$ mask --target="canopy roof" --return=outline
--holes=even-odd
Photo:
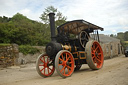
[[[78,34],[83,30],[90,29],[95,30],[99,30],[103,31],[104,29],[103,28],[88,22],[83,20],[73,20],[75,21],[70,21],[65,23],[61,25],[57,28],[59,32],[63,32],[61,31],[68,32],[74,34]]]

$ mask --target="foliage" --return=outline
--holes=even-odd
[[[33,47],[29,45],[20,45],[19,47],[19,51],[23,53],[25,55],[30,54],[34,54],[40,52],[39,49]]]
[[[62,15],[62,13],[57,10],[58,9],[53,7],[53,6],[48,6],[43,13],[43,15],[42,13],[40,19],[42,19],[42,20],[45,24],[49,24],[49,18],[48,14],[51,13],[55,13],[55,23],[56,21],[55,26],[57,27],[64,23],[65,23],[67,18],[66,17]]]
[[[6,44],[0,43],[0,46],[9,46],[11,44]]]
[[[128,46],[128,42],[127,44],[128,38],[128,31],[124,32],[125,33],[121,32],[117,33],[117,36],[112,34],[109,36],[112,37],[120,39],[120,41],[122,45],[124,48]]]
[[[19,45],[23,45],[21,44],[26,45],[26,44],[33,45],[44,45],[49,41],[46,39],[49,39],[45,36],[47,36],[47,33],[45,29],[45,25],[39,22],[31,20],[21,14],[18,13],[12,17],[11,20],[10,20],[7,22],[1,22],[0,25],[0,43],[15,43]]]
[[[110,37],[112,37],[116,38],[118,36],[111,34]]]
[[[123,32],[119,32],[118,34],[117,32],[117,38],[121,40],[122,41],[124,41],[124,33]]]
[[[128,41],[128,32],[127,30],[124,34],[124,41]]]
[[[15,14],[13,17],[9,18],[4,16],[2,18],[0,15],[0,43],[15,43],[19,45],[36,45],[34,46],[39,45],[39,46],[46,45],[49,41],[50,43],[50,31],[49,22],[48,24],[49,20],[47,14],[50,12],[55,12],[56,14],[56,27],[64,23],[66,19],[67,18],[63,16],[62,13],[58,12],[57,9],[52,6],[50,6],[46,8],[42,15],[42,18],[41,18],[44,23],[45,21],[45,24],[44,24],[40,22],[34,21],[29,19],[25,16],[19,13]]]
[[[124,48],[127,46],[128,46],[128,43],[125,42],[128,41],[128,31],[127,31],[123,33],[121,32],[117,33],[117,38],[120,39],[122,44]]]

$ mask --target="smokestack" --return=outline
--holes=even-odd
[[[52,13],[49,13],[50,24],[51,34],[51,39],[52,41],[56,41],[55,36],[56,36],[55,33],[55,22],[54,15],[56,14]]]

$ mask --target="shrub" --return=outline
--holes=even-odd
[[[29,45],[20,45],[19,47],[19,51],[23,53],[25,55],[30,54],[34,54],[40,52],[39,49],[33,47]]]
[[[12,44],[8,44],[0,43],[0,46],[8,46]]]

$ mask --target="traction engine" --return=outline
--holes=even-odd
[[[98,69],[102,68],[104,60],[103,52],[99,42],[100,42],[99,37],[98,30],[104,31],[102,30],[104,29],[100,27],[86,21],[82,20],[76,20],[67,22],[57,27],[57,36],[55,33],[55,28],[54,13],[50,13],[49,16],[50,21],[51,37],[51,42],[50,42],[47,44],[45,49],[46,53],[39,56],[36,62],[36,68],[39,75],[43,77],[48,77],[50,76],[54,73],[55,69],[60,76],[64,78],[71,76],[73,72],[78,70],[81,68],[82,64],[88,64],[89,67],[94,70],[98,70]]]

